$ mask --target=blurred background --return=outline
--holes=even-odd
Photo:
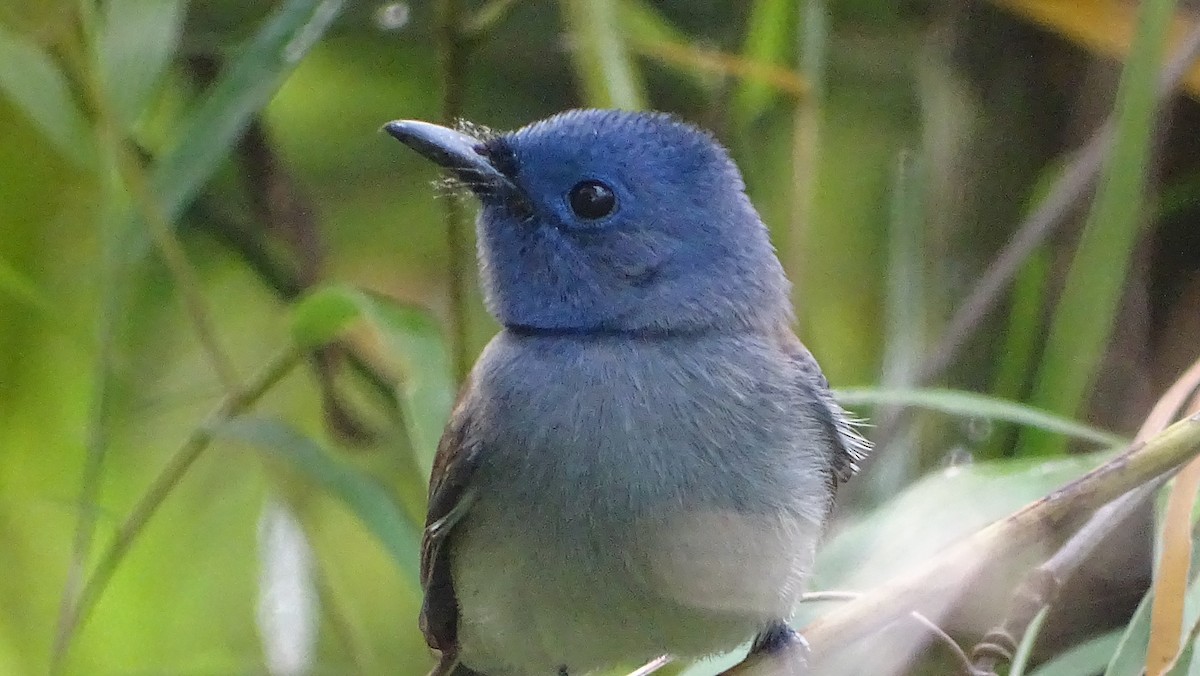
[[[1200,70],[1178,55],[1195,49],[1200,7],[1160,0],[667,0],[462,0],[416,1],[51,0],[0,3],[0,674],[423,674],[433,663],[417,629],[416,553],[429,462],[461,373],[498,327],[482,308],[473,265],[473,204],[442,195],[434,168],[378,131],[388,119],[462,120],[507,130],[571,107],[659,108],[710,129],[732,150],[794,282],[799,331],[850,408],[870,419],[879,449],[860,477],[845,487],[813,587],[862,590],[1094,467],[1134,433],[1154,402],[1200,353]],[[1116,532],[1075,580],[1042,628],[1035,659],[1065,674],[1109,674],[1149,584],[1162,509],[1149,506]],[[944,649],[922,639],[856,673],[957,673]],[[975,597],[946,627],[968,647],[1004,614],[1008,589]]]

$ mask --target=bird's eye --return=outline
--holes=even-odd
[[[573,212],[581,218],[589,220],[596,220],[611,214],[616,208],[616,195],[610,187],[601,182],[594,180],[584,180],[572,187],[568,195],[569,202]]]

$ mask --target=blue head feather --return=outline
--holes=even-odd
[[[569,111],[486,141],[476,151],[511,182],[508,190],[476,189],[483,206],[477,223],[480,261],[488,308],[506,326],[553,331],[691,331],[714,327],[774,327],[790,319],[788,284],[762,221],[745,194],[743,178],[728,154],[709,134],[666,115],[602,110]],[[611,214],[597,219],[582,218],[571,209],[570,192],[583,181],[599,181],[613,192],[616,204]]]

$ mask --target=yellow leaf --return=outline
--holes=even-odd
[[[1168,500],[1163,523],[1162,548],[1158,571],[1154,583],[1154,598],[1151,613],[1151,627],[1146,660],[1146,676],[1164,676],[1175,662],[1180,646],[1183,631],[1184,601],[1187,590],[1192,549],[1191,534],[1191,518],[1197,495],[1200,491],[1200,457],[1186,465],[1174,481]],[[1196,394],[1190,408],[1192,413],[1200,409],[1200,394]]]
[[[1134,33],[1137,3],[1124,0],[992,0],[994,4],[1062,36],[1093,52],[1123,61],[1127,56]],[[1176,14],[1169,36],[1167,53],[1171,54],[1182,42],[1187,32],[1200,21],[1200,17],[1186,11],[1181,11]],[[1200,65],[1195,65],[1182,83],[1182,88],[1195,98],[1200,98]]]

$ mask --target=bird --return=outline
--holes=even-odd
[[[804,640],[787,624],[805,588],[838,485],[853,474],[870,449],[856,418],[839,406],[817,361],[795,334],[789,282],[735,162],[713,135],[667,113],[586,109],[565,111],[506,134],[471,125],[448,127],[411,119],[385,123],[384,131],[443,169],[454,186],[478,198],[477,248],[485,304],[500,326],[462,386],[433,463],[420,565],[423,600],[419,623],[429,646],[441,656],[430,676],[576,676],[660,659],[696,660],[752,643],[751,657],[769,657]]]

